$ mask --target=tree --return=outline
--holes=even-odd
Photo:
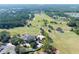
[[[10,38],[10,33],[6,31],[2,31],[1,33],[0,31],[0,40],[4,43],[8,43]]]
[[[53,26],[49,25],[48,26],[49,28],[53,30],[54,29]]]
[[[17,27],[25,26],[27,23],[26,22],[28,19],[31,20],[34,18],[34,14],[30,12],[29,13],[26,9],[14,10],[15,9],[11,10],[13,9],[9,10],[8,10],[4,12],[3,10],[3,13],[0,13],[0,28],[6,28],[7,29]],[[12,11],[15,11],[17,13],[12,13]],[[9,11],[9,13],[7,12]],[[30,17],[29,15],[30,13]]]
[[[15,37],[11,38],[11,43],[16,46],[24,43],[24,40],[16,36],[13,36]]]
[[[69,26],[73,28],[72,31],[79,35],[79,19],[77,18],[73,18],[75,17],[71,18],[71,19],[68,24]]]
[[[45,52],[49,53],[53,47],[52,43],[53,45],[53,39],[50,37],[49,37],[48,33],[44,31],[43,35],[46,37],[44,41],[43,39],[43,43],[42,41],[43,45],[42,48]]]
[[[43,19],[45,27],[46,26],[47,26],[48,21],[45,19]]]
[[[36,49],[37,48],[37,44],[34,40],[34,42],[31,42],[30,44],[33,49]]]
[[[79,35],[79,29],[75,29],[75,30],[72,31]]]
[[[51,29],[48,29],[48,32],[52,32]]]

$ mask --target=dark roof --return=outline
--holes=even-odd
[[[35,36],[29,35],[27,34],[25,34],[20,37],[25,40],[30,40],[31,39],[35,40]]]

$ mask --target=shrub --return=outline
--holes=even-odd
[[[16,53],[19,54],[26,54],[27,50],[26,52],[26,48],[19,45],[17,45],[15,49]]]
[[[37,47],[37,43],[35,42],[31,42],[30,44],[33,49],[36,49]]]
[[[53,26],[49,25],[48,26],[49,28],[53,30],[54,29]]]
[[[54,21],[50,21],[50,23],[55,24],[56,24],[58,23]]]
[[[49,30],[48,28],[48,32],[51,32],[50,28]]]
[[[63,29],[59,27],[56,29],[56,30],[62,33],[64,33]]]

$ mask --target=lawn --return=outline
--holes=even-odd
[[[52,24],[52,26],[53,26],[55,30],[51,31],[53,32],[49,34],[53,39],[54,41],[53,45],[59,50],[62,55],[62,53],[65,54],[74,54],[72,53],[76,54],[79,53],[79,46],[78,48],[79,42],[79,36],[73,32],[70,31],[71,28],[67,26],[67,22],[62,22],[61,20],[62,24],[61,25],[59,21],[55,21],[58,23],[56,24]],[[56,30],[57,27],[59,27],[63,29],[64,33],[61,33],[57,31]]]
[[[46,17],[45,18],[49,20],[51,20],[52,19],[52,21],[54,21],[58,23],[56,24],[52,24],[48,23],[53,26],[54,30],[53,29],[51,33],[49,33],[49,36],[53,38],[53,42],[54,41],[52,45],[57,48],[60,52],[60,54],[78,54],[79,52],[79,46],[78,48],[79,44],[79,36],[73,32],[70,31],[71,27],[67,26],[67,21],[63,22],[64,21],[57,21],[53,19],[49,17],[50,16],[45,15]],[[63,28],[61,29],[65,32],[63,33],[61,33],[57,31],[56,30],[57,27]]]

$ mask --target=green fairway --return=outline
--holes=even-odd
[[[67,26],[67,22],[62,22],[61,20],[62,24],[61,25],[59,21],[55,21],[59,24],[52,24],[52,26],[53,26],[55,30],[51,31],[53,32],[49,34],[50,36],[51,37],[52,37],[54,41],[53,45],[58,49],[59,49],[60,53],[63,54],[61,53],[66,54],[71,54],[75,53],[75,54],[79,53],[79,46],[78,48],[79,42],[79,36],[73,32],[70,31],[71,28]],[[65,32],[63,33],[61,33],[57,31],[56,30],[57,27],[63,28],[61,29]]]
[[[67,22],[65,21],[66,22],[61,21],[57,21],[53,19],[46,15],[44,16],[48,21],[49,19],[49,22],[52,20],[56,22],[57,22],[57,24],[53,24],[47,23],[53,26],[55,30],[52,30],[52,33],[49,33],[49,35],[52,39],[53,37],[54,43],[51,45],[53,45],[61,52],[59,53],[67,54],[71,54],[75,53],[75,54],[79,53],[79,46],[78,48],[79,42],[79,36],[73,32],[70,31],[71,28],[67,26]],[[59,27],[63,29],[64,33],[57,32],[56,29],[58,27]],[[61,23],[63,24],[60,24]],[[47,27],[47,29],[48,29],[48,28]]]

